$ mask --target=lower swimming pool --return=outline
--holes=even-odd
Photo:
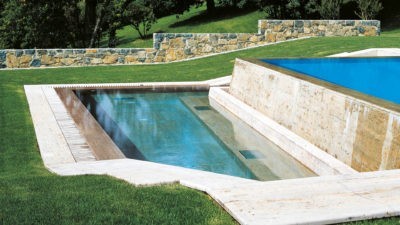
[[[80,90],[75,93],[121,150],[129,158],[143,160],[230,175],[246,178],[262,180],[271,180],[300,177],[314,176],[313,172],[275,146],[255,131],[248,128],[243,128],[244,124],[231,123],[234,119],[229,120],[210,107],[208,100],[208,92],[138,92],[134,90]]]

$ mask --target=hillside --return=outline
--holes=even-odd
[[[236,33],[253,33],[257,32],[257,28],[258,20],[265,18],[265,13],[255,10],[247,10],[239,9],[235,11],[223,9],[217,9],[217,12],[211,16],[206,13],[206,6],[198,7],[199,8],[194,7],[188,12],[186,12],[178,17],[174,15],[169,16],[158,19],[157,23],[153,25],[150,31],[150,35],[144,40],[140,39],[136,31],[133,27],[128,25],[117,31],[117,36],[119,41],[118,48],[148,48],[153,46],[152,33]],[[386,35],[397,35],[400,31],[400,15],[396,12],[382,18],[382,29]],[[101,45],[101,47],[107,47],[107,42],[104,40]]]
[[[214,16],[211,17],[205,13],[207,9],[204,7],[194,8],[180,16],[173,15],[161,18],[153,26],[149,33],[165,32],[172,33],[234,33],[256,33],[258,20],[264,18],[264,14],[263,12],[247,10],[239,10],[235,11],[229,10],[229,12],[220,10],[216,12]],[[151,34],[146,40],[141,40],[135,29],[131,26],[125,26],[124,28],[117,31],[117,34],[119,41],[118,47],[122,48],[133,47],[141,48],[146,47],[152,47],[153,43],[152,36]],[[106,42],[102,42],[102,47],[106,47]]]

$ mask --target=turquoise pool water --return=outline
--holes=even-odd
[[[214,104],[212,108],[208,98],[208,92],[186,92],[187,89],[142,89],[138,89],[104,90],[80,90],[75,92],[79,98],[127,158],[137,159],[224,174],[263,181],[270,180],[286,179],[315,176],[313,172],[231,113],[223,108]]]
[[[179,166],[246,178],[255,179],[253,173],[214,135],[210,131],[191,111],[182,101],[182,98],[195,97],[207,97],[208,92],[150,93],[135,93],[115,91],[100,92],[76,92],[79,97],[114,141],[128,158],[138,159],[171,165]],[[209,110],[208,105],[198,105],[198,110]]]
[[[309,59],[305,58],[301,59],[264,59],[261,61],[286,69],[310,76],[372,96],[398,104],[400,104],[400,92],[398,91],[400,83],[400,57],[383,57],[378,58],[313,58]]]

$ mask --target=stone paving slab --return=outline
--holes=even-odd
[[[350,175],[334,176],[263,182],[261,183],[227,187],[210,191],[209,194],[219,202],[242,224],[319,224],[336,223],[364,219],[400,215],[400,170],[392,171],[365,173],[358,175]]]

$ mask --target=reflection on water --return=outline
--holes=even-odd
[[[114,141],[127,157],[132,158],[196,169],[254,179],[253,173],[217,138],[211,132],[203,122],[199,120],[181,100],[181,98],[190,96],[207,98],[207,92],[154,93],[135,93],[112,91],[77,91],[78,96]]]
[[[208,92],[143,93],[133,93],[127,90],[121,91],[107,91],[97,90],[95,91],[76,91],[77,95],[125,155],[125,157],[214,172],[247,178],[263,180],[274,180],[314,176],[315,174],[307,168],[242,121],[216,104],[209,105]]]

